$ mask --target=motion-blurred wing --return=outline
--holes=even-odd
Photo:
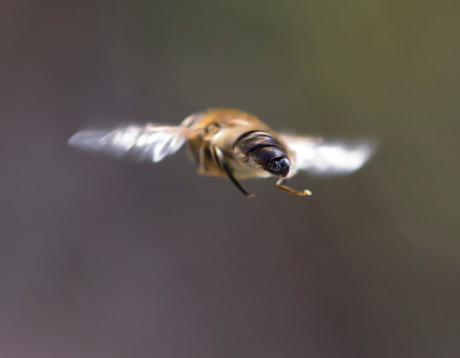
[[[159,162],[166,156],[175,153],[185,142],[188,129],[180,127],[155,125],[150,123],[146,125],[129,125],[123,124],[116,127],[101,129],[85,129],[81,130],[71,137],[68,141],[69,145],[85,150],[106,153],[120,158],[127,156],[131,157],[139,161],[146,161]]]
[[[286,135],[280,135],[291,151],[295,153],[296,157],[294,168],[295,171],[299,170],[303,170],[314,175],[341,175],[351,173],[362,167],[374,153],[377,146],[375,141],[368,140],[350,141],[341,140],[333,141],[326,141],[321,138]]]

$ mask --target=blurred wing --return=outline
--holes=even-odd
[[[341,175],[351,173],[362,167],[370,158],[375,151],[377,146],[376,142],[369,140],[347,141],[343,140],[333,141],[325,141],[321,138],[286,135],[280,135],[285,142],[290,150],[295,153],[296,157],[294,171],[303,170],[314,175]]]
[[[181,148],[186,139],[188,129],[180,127],[155,125],[150,123],[146,125],[127,125],[123,124],[116,127],[101,129],[85,129],[81,130],[71,137],[68,141],[69,145],[85,150],[109,154],[121,158],[127,156],[131,157],[139,161],[146,161],[159,162],[166,156],[174,153]]]

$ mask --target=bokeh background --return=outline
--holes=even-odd
[[[460,1],[339,0],[303,1],[206,1],[50,1],[2,0],[0,8],[0,356],[8,358],[223,357],[418,357],[460,357],[460,194],[459,183]],[[217,106],[235,107],[254,113],[276,129],[328,136],[373,136],[381,139],[380,151],[366,167],[351,176],[323,179],[299,175],[290,183],[296,188],[310,188],[315,195],[303,199],[277,191],[272,180],[244,182],[257,195],[247,200],[226,180],[196,175],[196,167],[182,152],[156,165],[125,162],[78,151],[67,146],[67,139],[83,125],[100,116],[177,124],[190,113]]]

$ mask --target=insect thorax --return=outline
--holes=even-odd
[[[183,123],[193,130],[188,137],[188,144],[190,152],[192,156],[199,166],[199,173],[202,174],[225,176],[225,174],[215,157],[214,148],[216,146],[220,148],[236,176],[241,177],[266,176],[265,173],[260,173],[259,169],[249,165],[246,153],[250,152],[250,146],[254,143],[246,141],[239,141],[247,133],[264,132],[264,139],[272,138],[269,144],[280,146],[282,145],[268,133],[273,131],[254,116],[242,111],[227,109],[214,109],[191,116]]]

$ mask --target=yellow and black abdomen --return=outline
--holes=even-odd
[[[246,112],[234,109],[211,109],[204,112],[199,113],[189,116],[182,124],[192,130],[188,137],[188,145],[191,154],[199,166],[199,173],[206,175],[214,175],[226,177],[226,173],[216,159],[213,148],[216,146],[221,150],[227,162],[237,177],[259,176],[256,172],[255,168],[248,168],[247,164],[241,162],[235,155],[233,146],[236,140],[244,133],[257,130],[273,131],[256,117]]]
[[[216,147],[220,150],[227,166],[235,178],[262,177],[268,177],[272,175],[283,176],[289,175],[289,154],[285,146],[274,131],[256,117],[246,112],[233,109],[211,109],[204,112],[198,113],[189,117],[184,121],[183,125],[191,129],[188,139],[188,143],[191,154],[199,166],[199,173],[206,175],[228,176],[216,155]],[[274,167],[281,163],[281,169],[276,171]]]

